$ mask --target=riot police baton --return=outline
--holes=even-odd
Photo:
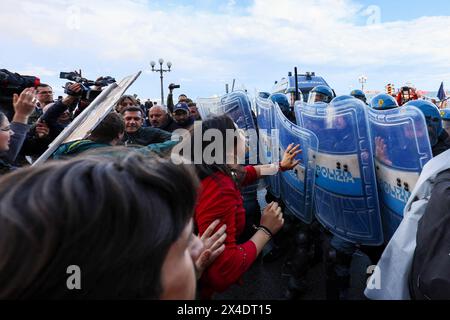
[[[298,74],[297,67],[294,68],[295,84],[295,101],[299,101],[298,79]]]

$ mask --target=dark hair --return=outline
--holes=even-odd
[[[38,88],[42,87],[42,88],[46,87],[50,87],[51,89],[52,86],[48,84],[44,83],[40,83],[37,87]]]
[[[135,97],[130,95],[124,95],[118,100],[117,105],[121,105],[124,101],[128,99],[129,100],[131,100],[136,106],[137,102],[137,101]]]
[[[105,117],[95,129],[91,132],[90,136],[91,140],[96,141],[94,142],[104,143],[108,144],[118,137],[125,130],[125,126],[123,118],[121,115],[114,112],[111,112]]]
[[[53,88],[49,85],[44,83],[40,83],[36,88],[47,87]]]
[[[218,159],[220,163],[207,164],[202,160],[202,164],[195,164],[196,171],[200,179],[202,180],[217,172],[221,172],[229,176],[234,179],[235,177],[235,173],[227,164],[227,157],[226,153],[227,147],[227,139],[225,138],[228,130],[235,130],[236,128],[232,119],[226,115],[222,115],[218,116],[212,116],[201,122],[202,138],[206,131],[212,129],[219,130],[223,137],[223,159]],[[198,129],[198,125],[193,125],[190,130],[191,138],[191,159],[192,163],[195,163],[195,147],[194,130]],[[205,150],[212,142],[202,140],[202,157]],[[235,137],[234,144],[236,145],[237,140]],[[237,172],[240,174],[243,172]]]
[[[138,105],[137,101],[135,97],[130,95],[123,95],[118,101],[116,105],[116,108],[117,112],[122,113],[121,106],[122,108],[121,104],[126,100],[131,100],[134,106]]]
[[[51,162],[42,166],[22,169],[0,179],[0,299],[26,299],[31,298],[62,299],[137,299],[141,298],[158,299],[162,293],[161,268],[170,247],[180,236],[192,217],[198,184],[198,180],[188,167],[160,159],[148,159],[135,153],[128,153],[120,156],[76,158],[68,161]],[[81,273],[81,290],[68,290],[66,283],[68,279],[67,268],[72,265],[80,266]]]
[[[126,112],[140,112],[142,117],[144,117],[143,111],[140,107],[136,106],[130,106],[132,107],[128,107],[122,110],[121,113],[123,116],[125,113]]]

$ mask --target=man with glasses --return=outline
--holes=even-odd
[[[42,84],[36,88],[36,99],[37,101],[35,106],[35,110],[31,116],[30,115],[28,124],[31,125],[35,124],[38,120],[43,114],[43,109],[49,104],[54,102],[53,92],[52,87],[46,84]]]

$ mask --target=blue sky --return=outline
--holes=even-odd
[[[166,1],[126,0],[60,0],[22,1],[2,0],[0,4],[0,36],[3,50],[0,50],[0,68],[40,76],[43,81],[51,84],[58,93],[65,81],[58,79],[60,71],[83,69],[85,77],[94,78],[100,75],[110,75],[118,79],[142,69],[143,74],[129,91],[143,98],[159,99],[160,91],[159,74],[150,72],[149,61],[162,58],[173,63],[173,72],[165,74],[165,88],[171,81],[183,86],[177,93],[186,93],[193,98],[224,94],[225,84],[236,78],[236,88],[246,88],[251,94],[256,90],[270,91],[272,84],[297,66],[301,72],[314,71],[324,77],[337,93],[344,94],[359,86],[357,79],[362,73],[368,77],[367,87],[371,90],[383,90],[385,84],[394,83],[398,88],[409,81],[421,89],[436,91],[443,80],[450,87],[450,2],[441,0],[410,2],[405,0],[387,1],[347,0],[221,0]]]

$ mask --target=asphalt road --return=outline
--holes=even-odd
[[[289,267],[286,263],[289,259],[289,254],[286,254],[275,261],[271,262],[265,262],[260,256],[254,264],[244,276],[242,285],[234,285],[226,292],[214,296],[214,300],[286,300],[285,296],[289,279]],[[298,297],[298,300],[326,300],[325,277],[325,264],[321,262],[310,268],[304,278],[307,289],[305,293]],[[351,286],[349,292],[349,300],[365,300],[363,293],[366,279],[366,271],[370,263],[369,258],[359,251],[353,255],[351,270]],[[265,190],[258,192],[258,199],[262,209],[265,205]]]

